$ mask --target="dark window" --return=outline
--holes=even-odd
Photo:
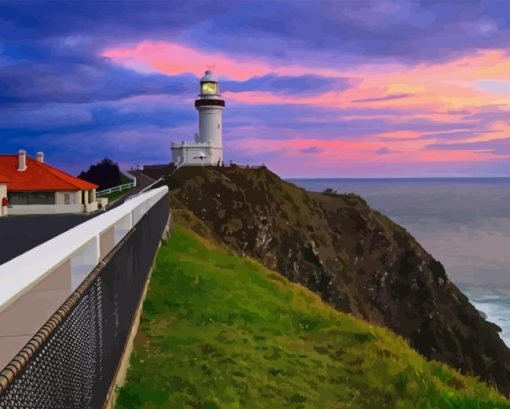
[[[36,205],[40,204],[47,205],[55,204],[55,192],[8,192],[9,203],[13,205]]]

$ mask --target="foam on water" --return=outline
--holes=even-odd
[[[499,326],[502,330],[500,336],[506,345],[510,347],[510,298],[498,296],[497,294],[486,295],[479,298],[473,296],[469,290],[464,290],[464,292],[468,297],[470,301],[476,309],[486,314],[488,320]]]

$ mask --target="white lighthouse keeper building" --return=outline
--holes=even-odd
[[[222,128],[222,112],[225,107],[225,102],[221,97],[219,90],[219,83],[217,79],[211,71],[206,71],[204,76],[200,79],[200,92],[199,99],[195,100],[195,107],[198,111],[199,121],[199,132],[195,134],[195,142],[190,142],[172,143],[171,149],[172,153],[172,162],[176,165],[180,166],[199,165],[220,165],[223,161]]]

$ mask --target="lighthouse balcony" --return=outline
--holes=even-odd
[[[224,108],[225,106],[225,101],[221,99],[198,99],[196,100],[195,101],[195,108],[204,107],[219,107]]]
[[[172,142],[171,144],[171,148],[174,149],[180,149],[183,147],[195,148],[195,147],[199,148],[208,147],[213,147],[210,141],[200,142],[187,141],[183,141],[179,143]],[[218,148],[216,147],[214,147],[214,148]]]

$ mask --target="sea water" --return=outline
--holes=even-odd
[[[488,320],[493,322],[502,328],[501,337],[510,347],[510,178],[454,178],[450,179],[289,179],[292,183],[311,191],[321,191],[330,188],[342,193],[353,192],[363,197],[371,207],[380,211],[408,230],[429,253],[443,264],[450,279],[465,293],[476,308],[486,314]]]

